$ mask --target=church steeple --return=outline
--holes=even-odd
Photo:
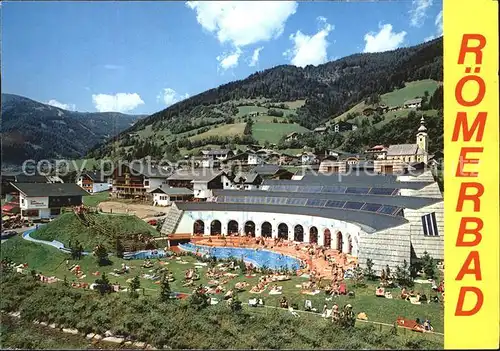
[[[423,115],[422,115],[420,123],[420,127],[418,129],[416,141],[417,144],[419,149],[419,154],[423,155],[422,156],[422,161],[427,164],[428,154],[428,138],[427,129],[425,125],[425,120]]]

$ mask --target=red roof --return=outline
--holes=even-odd
[[[2,213],[18,213],[20,212],[20,208],[18,204],[14,203],[8,203],[2,206]]]

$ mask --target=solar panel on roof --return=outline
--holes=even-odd
[[[282,198],[279,198],[279,204],[283,205],[286,204],[286,203],[288,199],[284,197],[280,197]]]
[[[324,186],[322,190],[323,192],[330,193],[340,194],[345,193],[346,189],[346,187],[338,186]]]
[[[298,189],[300,192],[309,193],[313,193],[320,192],[321,190],[321,186],[303,186]]]
[[[392,215],[398,208],[394,206],[385,205],[377,212],[386,214],[390,214]]]
[[[344,207],[344,208],[353,209],[361,209],[364,204],[365,203],[359,202],[354,202],[348,201]]]
[[[366,203],[361,209],[361,210],[373,212],[376,212],[383,206],[380,204]]]
[[[370,188],[352,187],[348,187],[345,192],[347,194],[366,194],[369,192]]]
[[[325,207],[338,208],[343,208],[344,204],[345,206],[345,201],[328,200],[325,205]]]
[[[369,194],[372,195],[392,195],[395,189],[391,188],[371,188]]]

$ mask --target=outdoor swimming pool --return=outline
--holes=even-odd
[[[180,244],[179,246],[182,250],[195,253],[197,249],[201,253],[223,259],[232,257],[235,258],[242,258],[246,262],[251,263],[255,266],[260,267],[265,266],[272,269],[276,269],[287,268],[296,270],[300,268],[300,263],[298,259],[263,249],[258,250],[246,248],[213,247],[204,246],[189,243],[185,244]]]
[[[160,258],[168,256],[168,254],[162,249],[157,249],[153,250],[145,250],[134,252],[128,252],[124,253],[124,257],[123,258],[128,260],[135,259],[149,259]]]

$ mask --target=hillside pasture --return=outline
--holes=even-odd
[[[278,143],[282,136],[286,135],[293,132],[304,133],[309,131],[308,129],[297,124],[271,123],[255,123],[252,127],[252,136],[262,144],[266,141],[273,143]]]
[[[245,127],[245,123],[237,123],[235,124],[228,124],[217,127],[210,130],[206,132],[190,137],[190,140],[197,140],[204,139],[208,138],[212,136],[227,137],[233,137],[237,135],[243,135]]]
[[[430,79],[426,79],[428,80],[423,80],[411,82],[406,83],[405,88],[395,90],[392,92],[381,95],[381,101],[385,104],[389,106],[401,106],[405,101],[419,97],[423,97],[426,90],[429,94],[430,97],[438,87],[438,82]]]

